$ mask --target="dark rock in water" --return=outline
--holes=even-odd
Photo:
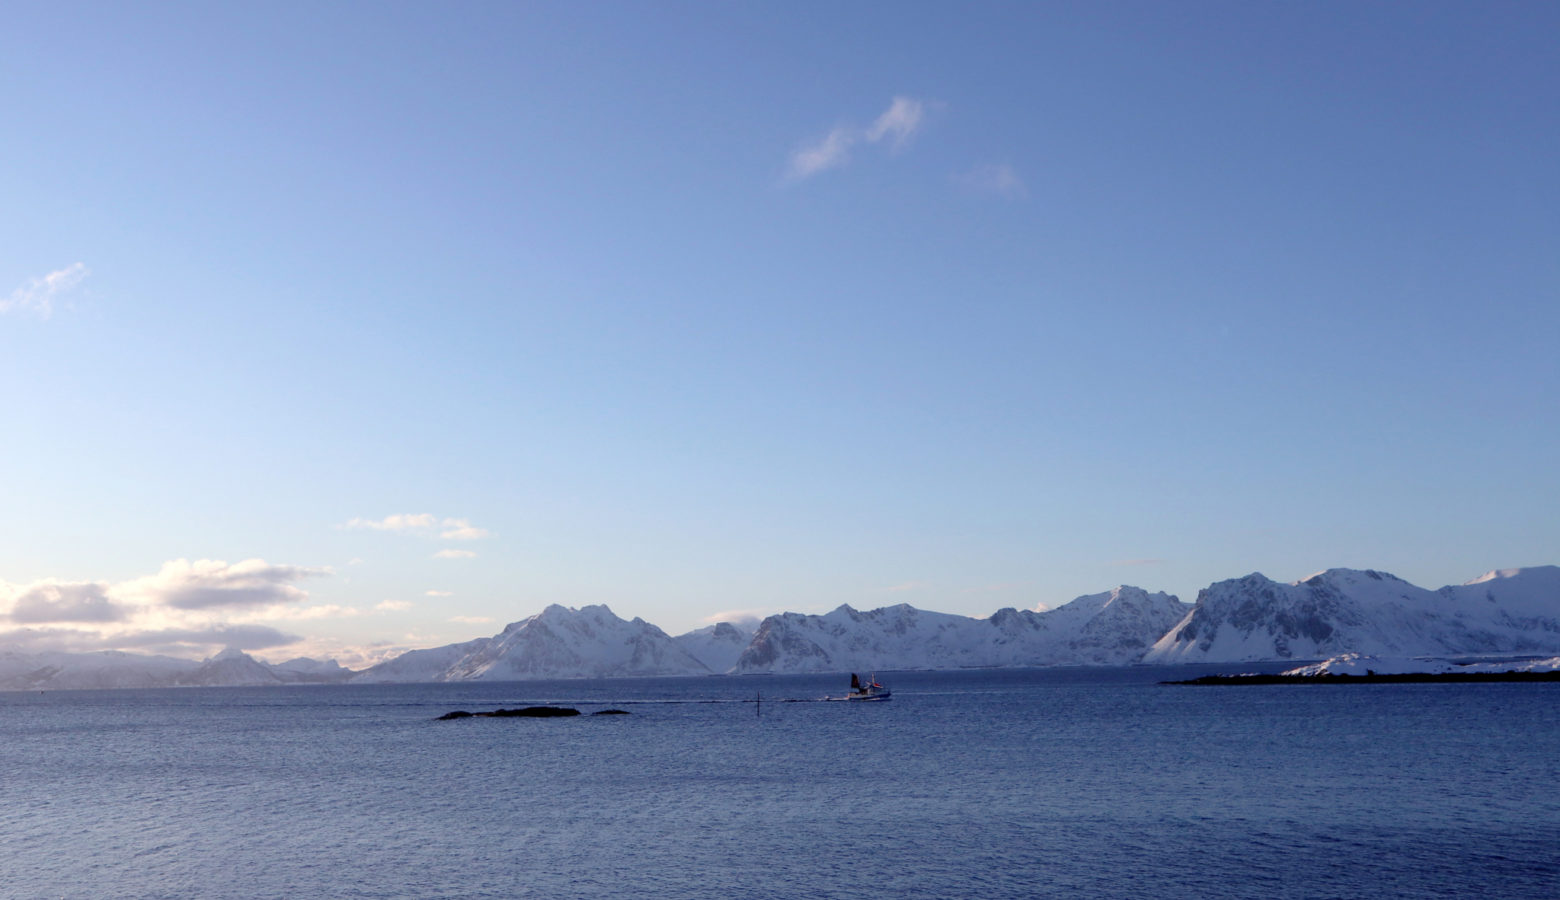
[[[613,709],[603,709],[591,714],[597,716],[608,715],[627,715],[631,714],[627,710]]]
[[[558,717],[577,716],[581,713],[576,709],[564,707],[542,706],[533,706],[516,709],[499,709],[492,712],[479,714],[492,717]]]
[[[508,709],[503,708],[484,712],[453,711],[438,717],[439,721],[477,717],[526,717],[543,718],[581,716],[580,711],[573,708],[557,706],[531,706],[522,708]],[[595,714],[628,714],[624,710],[606,710]]]

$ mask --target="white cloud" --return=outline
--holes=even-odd
[[[128,616],[128,610],[108,596],[109,585],[95,582],[73,583],[46,580],[22,587],[0,585],[0,607],[8,611],[0,615],[20,624],[83,623],[108,623],[122,621]]]
[[[441,525],[443,530],[440,535],[441,538],[453,540],[474,540],[488,537],[490,533],[485,529],[472,526],[467,519],[445,518]]]
[[[801,147],[793,153],[790,161],[789,174],[794,179],[803,179],[828,169],[842,165],[848,161],[850,147],[856,142],[858,133],[854,128],[838,127],[818,142]]]
[[[216,608],[254,607],[297,603],[307,599],[307,593],[294,585],[305,578],[332,574],[328,568],[320,568],[269,564],[259,559],[252,559],[229,565],[225,561],[180,559],[165,563],[157,575],[137,579],[114,587],[113,596],[136,600],[152,606],[163,606],[181,610],[200,610]]]
[[[429,513],[414,514],[393,514],[380,519],[353,518],[340,527],[350,530],[371,530],[432,536],[436,533],[439,538],[449,540],[475,540],[490,537],[490,531],[472,525],[468,519],[448,517],[441,518]]]
[[[207,653],[218,647],[235,647],[242,650],[256,650],[289,645],[298,641],[299,637],[264,625],[219,623],[208,627],[169,628],[116,635],[104,642],[115,647],[133,647],[151,652],[174,654],[196,652]]]
[[[433,554],[433,558],[438,559],[467,559],[474,558],[478,555],[473,551],[454,549],[444,549]]]
[[[65,268],[40,277],[33,278],[13,291],[8,298],[0,299],[0,314],[16,311],[33,312],[46,319],[52,311],[54,300],[72,289],[91,273],[83,263],[77,262]]]
[[[955,176],[955,180],[969,190],[985,193],[990,193],[1017,199],[1027,197],[1028,193],[1026,185],[1011,166],[1006,164],[979,165],[965,173]]]
[[[381,611],[403,611],[413,608],[412,602],[401,600],[386,600],[376,605],[375,609]]]
[[[421,514],[393,514],[378,520],[354,518],[345,524],[346,529],[364,529],[405,533],[431,530],[437,526],[439,520],[431,514],[423,513]]]
[[[453,596],[453,593],[449,591],[437,590],[429,590],[425,592],[425,596],[440,598]]]
[[[790,155],[787,172],[789,180],[802,180],[824,171],[842,166],[849,162],[851,149],[860,142],[875,144],[887,140],[892,150],[899,151],[920,128],[925,117],[926,103],[909,97],[895,96],[887,110],[877,117],[871,126],[864,128],[847,125],[837,126],[821,139],[801,146]]]
[[[260,614],[255,614],[252,618],[263,618],[269,620],[279,620],[292,621],[355,617],[362,614],[357,608],[331,604],[303,607],[279,607],[266,610]]]
[[[111,649],[201,656],[230,645],[246,650],[286,646],[300,639],[267,623],[352,617],[361,614],[356,608],[332,604],[304,605],[310,598],[301,585],[307,579],[331,575],[329,568],[273,564],[257,558],[236,562],[179,559],[164,563],[155,574],[118,582],[66,582],[51,578],[19,586],[0,582],[0,623],[27,626],[0,633],[0,645],[35,650],[89,651]]]
[[[706,617],[702,621],[708,625],[712,625],[724,622],[749,629],[755,629],[765,617],[783,611],[778,607],[762,607],[758,608],[731,610],[718,612]]]
[[[919,128],[924,117],[925,107],[921,101],[899,96],[894,98],[888,110],[883,113],[866,132],[866,139],[873,142],[889,138],[894,149],[900,149]]]

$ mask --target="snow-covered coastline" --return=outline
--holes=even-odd
[[[1209,585],[1191,606],[1171,596],[1125,585],[1046,610],[1001,609],[984,619],[927,611],[903,604],[860,612],[846,605],[824,615],[777,613],[754,625],[725,623],[674,637],[642,619],[623,620],[602,604],[575,609],[554,605],[489,637],[413,651],[355,672],[330,661],[299,659],[272,665],[233,648],[202,661],[110,651],[91,653],[0,651],[0,690],[34,690],[277,685],[317,683],[403,683],[578,678],[1033,666],[1223,663],[1326,660],[1290,670],[1292,675],[1423,674],[1482,671],[1455,661],[1470,657],[1509,657],[1536,672],[1560,667],[1560,566],[1496,570],[1466,583],[1429,591],[1377,570],[1332,569],[1287,585],[1256,574]]]
[[[1438,675],[1461,673],[1560,672],[1560,656],[1537,659],[1526,658],[1496,661],[1460,662],[1451,659],[1378,657],[1356,653],[1346,653],[1320,662],[1286,670],[1280,674],[1287,677],[1360,676],[1364,677],[1413,674]]]

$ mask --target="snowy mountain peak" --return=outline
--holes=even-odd
[[[766,618],[732,670],[738,672],[817,672],[862,669],[945,668],[963,666],[1083,664],[1125,664],[1136,662],[1155,640],[1185,615],[1186,607],[1167,593],[1150,595],[1140,589],[1123,587],[1100,594],[1081,597],[1058,609],[1038,613],[1007,608],[980,619],[921,610],[905,604],[859,612],[845,606],[821,617],[789,613]]]
[[[1332,569],[1284,586],[1257,575],[1216,583],[1200,592],[1194,610],[1150,649],[1145,662],[1216,662],[1324,658],[1351,652],[1378,656],[1449,655],[1560,650],[1560,571],[1526,570],[1429,592],[1390,574],[1373,570]]]
[[[753,637],[753,630],[740,628],[729,622],[721,622],[716,624],[675,637],[675,641],[691,655],[705,665],[712,672],[721,673],[731,670]]]
[[[1465,583],[1468,586],[1499,581],[1512,581],[1541,582],[1560,586],[1560,566],[1547,565],[1543,566],[1525,567],[1493,570]]]
[[[1387,582],[1405,585],[1409,584],[1393,574],[1372,570],[1359,570],[1344,568],[1333,568],[1311,575],[1292,584],[1315,584],[1352,585],[1361,584],[1367,581]]]
[[[498,636],[417,652],[414,660],[403,663],[408,654],[363,671],[356,680],[371,682],[416,681],[510,680],[553,678],[707,674],[708,667],[658,628],[639,619],[623,621],[602,604],[573,609],[554,603],[532,617],[508,625]]]

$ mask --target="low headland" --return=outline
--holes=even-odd
[[[1333,684],[1470,683],[1513,682],[1560,682],[1560,658],[1460,662],[1435,659],[1396,659],[1349,653],[1319,663],[1303,666],[1277,673],[1248,673],[1224,675],[1209,675],[1191,679],[1166,681],[1162,684],[1207,686],[1230,685]]]

